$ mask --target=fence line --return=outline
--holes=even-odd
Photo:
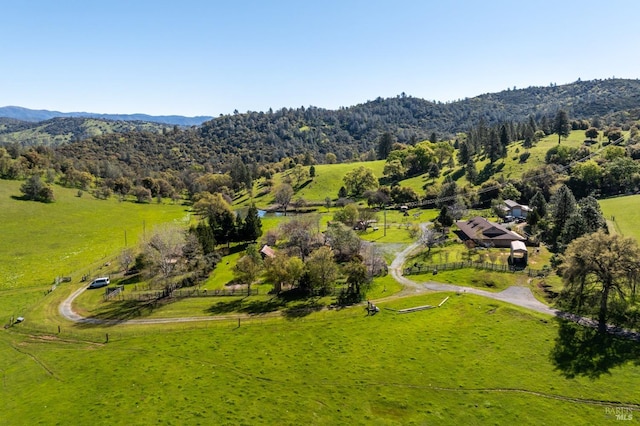
[[[507,264],[496,264],[485,262],[480,262],[465,261],[461,262],[456,262],[439,264],[425,265],[416,265],[403,269],[403,275],[413,275],[431,272],[436,273],[439,271],[452,270],[467,268],[483,269],[501,272],[524,273],[531,277],[543,276],[547,273],[543,270],[539,270],[530,268],[525,268],[521,269]]]
[[[239,296],[256,295],[260,294],[258,288],[253,288],[249,291],[246,289],[220,289],[212,290],[191,288],[193,289],[186,289],[177,289],[170,292],[166,290],[141,293],[130,293],[121,292],[116,300],[127,300],[148,301],[157,300],[168,297],[178,298],[199,297]]]
[[[105,295],[103,297],[104,301],[109,300],[113,298],[119,294],[123,291],[124,287],[123,285],[120,285],[114,289],[109,289],[109,288],[105,291]]]

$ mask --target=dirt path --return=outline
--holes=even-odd
[[[408,257],[421,246],[418,242],[412,244],[399,253],[393,261],[389,269],[393,278],[405,287],[402,293],[407,294],[424,292],[425,290],[438,291],[444,291],[473,294],[509,303],[539,312],[551,315],[558,315],[559,311],[548,306],[536,299],[528,287],[512,286],[499,293],[491,292],[471,287],[467,287],[440,283],[431,281],[425,282],[416,282],[402,275],[402,269]]]
[[[396,255],[389,268],[389,272],[396,281],[403,285],[403,290],[397,294],[376,301],[389,300],[404,296],[432,291],[441,291],[473,294],[508,303],[538,312],[567,319],[589,327],[597,327],[597,322],[591,319],[571,314],[552,308],[537,300],[528,287],[520,286],[512,286],[498,293],[491,292],[471,287],[467,287],[430,281],[424,282],[416,282],[402,275],[403,266],[410,254],[420,248],[420,242],[414,242]],[[59,307],[59,313],[68,320],[76,323],[113,325],[126,324],[160,324],[205,321],[231,320],[255,317],[250,314],[240,314],[221,316],[206,316],[171,318],[157,318],[122,320],[108,320],[84,317],[74,311],[72,306],[73,302],[87,287],[82,287],[70,295]],[[609,333],[640,341],[640,333],[627,330],[610,327]],[[261,318],[270,317],[277,317],[282,314],[277,311],[260,315]],[[420,225],[424,230],[428,223],[424,223]]]

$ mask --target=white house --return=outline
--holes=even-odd
[[[527,215],[531,210],[529,206],[520,204],[510,199],[504,201],[505,205],[505,209],[506,215],[515,218],[521,218],[526,219]]]

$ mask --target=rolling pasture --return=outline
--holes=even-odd
[[[382,311],[370,317],[360,308],[317,312],[301,318],[255,318],[244,320],[239,328],[235,319],[202,323],[112,327],[64,325],[62,334],[43,334],[22,324],[0,334],[0,360],[3,382],[0,392],[5,424],[65,423],[84,424],[157,424],[160,418],[164,424],[426,424],[603,424],[615,419],[610,410],[622,406],[640,410],[640,366],[634,365],[639,347],[623,341],[591,342],[595,338],[545,316],[475,296],[438,293],[378,303]],[[451,298],[440,308],[401,315],[392,310],[428,304],[437,305],[447,294]],[[602,362],[566,362],[586,347]],[[111,334],[106,344],[104,333]]]
[[[210,321],[158,324],[116,325],[74,324],[59,318],[58,304],[77,287],[81,275],[100,273],[125,245],[132,246],[157,223],[190,220],[188,206],[96,200],[88,194],[78,198],[77,191],[55,187],[56,203],[44,204],[16,200],[21,182],[0,181],[0,221],[2,228],[0,251],[0,313],[4,323],[9,314],[28,312],[25,322],[0,331],[0,419],[2,424],[309,424],[586,424],[614,423],[616,408],[640,412],[640,344],[593,334],[591,330],[566,324],[548,316],[469,294],[433,293],[398,298],[399,285],[389,276],[377,280],[369,297],[379,300],[380,313],[369,317],[362,307],[315,310],[285,314],[235,308],[272,303],[270,297],[184,300],[149,313],[148,318],[210,315]],[[327,195],[335,199],[344,173],[361,163],[315,166],[318,176],[296,195],[321,204]],[[411,240],[405,227],[415,219],[390,210],[387,219],[393,224],[384,238],[382,228],[365,236],[383,249],[390,248],[387,258]],[[615,215],[619,232],[634,237],[638,199],[634,196],[601,201],[606,216]],[[232,264],[225,259],[206,285],[213,289],[232,278]],[[55,276],[72,276],[72,282],[43,297]],[[441,307],[402,315],[396,310],[423,305],[438,305],[447,295],[451,298]],[[88,313],[100,301],[98,293],[84,296],[78,307]],[[474,272],[441,277],[454,281],[471,279]],[[419,221],[432,220],[437,211],[420,211]],[[375,174],[381,177],[383,162],[370,162]],[[281,218],[265,217],[265,227],[277,226]],[[262,207],[270,204],[270,194],[255,200]],[[504,172],[512,177],[520,171],[505,164]],[[320,206],[316,214],[332,215]],[[511,150],[506,163],[515,161]]]
[[[133,247],[145,231],[150,231],[156,224],[173,221],[188,222],[189,218],[188,206],[167,204],[139,204],[131,202],[119,202],[113,197],[108,200],[97,200],[89,194],[77,197],[79,191],[55,186],[54,191],[56,201],[50,204],[19,200],[21,182],[0,180],[0,227],[2,234],[0,248],[0,290],[25,287],[52,285],[56,276],[71,276],[77,280],[83,274],[97,274],[102,263],[111,261],[125,245]]]
[[[614,227],[613,231],[628,237],[632,237],[640,242],[640,228],[637,226],[640,222],[640,195],[625,196],[600,200],[599,203],[603,213],[608,222]]]

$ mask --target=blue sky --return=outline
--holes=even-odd
[[[404,1],[351,0],[333,1],[182,1],[144,0],[25,1],[0,0],[0,106],[12,105],[69,112],[127,113],[211,115],[312,105],[331,109],[402,94],[446,102],[510,88],[566,83],[597,78],[640,78],[640,24],[640,4],[637,0],[587,1]]]

